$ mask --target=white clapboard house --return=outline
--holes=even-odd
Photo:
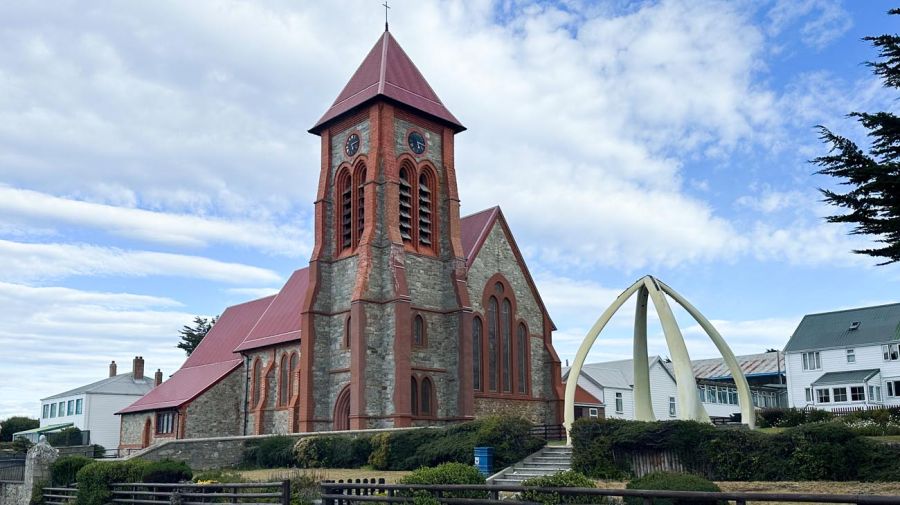
[[[790,406],[798,408],[814,408],[835,411],[884,405],[893,406],[900,405],[900,303],[805,315],[785,347],[787,377]]]

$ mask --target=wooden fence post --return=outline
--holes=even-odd
[[[291,505],[291,484],[290,480],[283,480],[281,484],[282,499],[281,502],[282,505]]]

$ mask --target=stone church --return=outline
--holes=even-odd
[[[321,137],[321,167],[315,202],[315,244],[308,267],[295,271],[278,294],[228,307],[208,335],[173,376],[121,412],[121,449],[140,448],[163,439],[436,425],[463,421],[498,413],[518,414],[540,424],[559,424],[562,415],[560,361],[551,343],[554,327],[499,206],[461,218],[454,152],[455,135],[466,129],[444,105],[391,34],[386,30],[336,99],[310,132]]]

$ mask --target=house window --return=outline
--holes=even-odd
[[[847,389],[845,386],[840,388],[834,388],[833,390],[834,402],[847,402]]]
[[[517,339],[517,347],[516,351],[517,355],[517,389],[519,393],[524,394],[527,392],[527,351],[528,341],[527,330],[524,324],[520,324],[518,328]]]
[[[881,386],[873,386],[869,385],[869,400],[881,402],[882,401],[881,390]]]
[[[829,389],[816,389],[817,399],[817,403],[830,403],[830,398]]]
[[[497,391],[497,348],[498,326],[498,303],[496,298],[491,297],[488,304],[487,316],[488,322],[488,384],[490,391]]]
[[[417,381],[415,377],[412,377],[411,380],[410,398],[411,404],[411,414],[414,416],[418,416],[419,414],[418,400],[419,390]]]
[[[818,351],[814,351],[810,352],[806,352],[802,354],[802,366],[803,370],[816,370],[821,369],[821,364],[820,355]]]
[[[698,397],[700,401],[706,403],[706,391],[705,393],[706,386],[702,385],[698,385]]]
[[[419,183],[418,194],[419,192],[418,207],[419,218],[418,239],[420,244],[428,248],[432,247],[432,225],[433,219],[432,215],[433,197],[433,186],[432,179],[428,173],[423,172],[419,178]]]
[[[511,335],[512,313],[511,305],[508,299],[504,299],[502,305],[502,316],[501,320],[502,324],[502,362],[501,366],[502,370],[502,376],[503,392],[512,392],[511,379],[511,366],[513,353]]]
[[[865,391],[864,387],[860,386],[850,386],[851,401],[858,402],[865,401]]]
[[[887,381],[887,396],[892,397],[900,397],[900,381]]]
[[[589,417],[593,418],[597,418],[598,416],[598,409],[596,408],[589,408]]]
[[[900,357],[900,349],[898,349],[898,344],[886,344],[882,346],[883,357],[884,361],[897,361]]]
[[[59,402],[58,412],[60,417],[64,417],[66,414],[65,415],[65,410],[66,402],[62,401],[64,402]]]
[[[417,347],[425,347],[425,323],[423,317],[420,315],[416,315],[414,319],[413,332],[413,345]]]
[[[83,412],[83,400],[81,399],[77,399],[76,402],[75,410],[75,414],[82,414]]]
[[[615,404],[616,412],[618,413],[622,413],[624,412],[623,403],[623,395],[621,392],[617,392],[616,394],[615,392]]]
[[[50,405],[46,404],[45,403],[42,407],[42,418],[46,419],[49,418],[50,410]]]
[[[713,404],[717,403],[716,391],[716,387],[714,386],[708,386],[706,392],[707,390],[707,402]]]
[[[252,376],[251,403],[251,408],[257,407],[261,400],[262,367],[261,361],[257,358],[253,363]]]
[[[669,416],[673,418],[676,414],[676,402],[675,397],[669,397]]]
[[[57,405],[58,404],[54,403],[50,405],[50,417],[53,418],[57,417]]]
[[[813,401],[812,390],[811,388],[805,388],[805,398],[807,402],[811,402]]]
[[[726,388],[720,387],[717,390],[718,403],[723,404],[727,404],[728,402],[728,392]]]
[[[174,433],[175,419],[175,411],[157,412],[156,421],[156,434],[169,434]]]
[[[737,390],[735,389],[729,389],[729,403],[732,405],[738,405],[738,397]]]
[[[74,400],[69,400],[67,403],[67,410],[66,414],[69,415],[74,415]]]
[[[421,387],[421,414],[425,416],[429,416],[433,414],[432,409],[433,386],[431,380],[427,377],[423,379]]]
[[[482,388],[482,323],[480,318],[476,317],[473,320],[472,340],[473,342],[473,389],[480,392]]]
[[[855,349],[847,349],[846,352],[846,357],[847,363],[854,363],[856,362],[855,355]]]

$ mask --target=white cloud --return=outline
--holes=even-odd
[[[233,284],[266,283],[279,283],[282,279],[278,274],[270,270],[242,264],[219,261],[203,257],[144,251],[126,251],[121,249],[83,244],[27,243],[0,240],[0,264],[5,265],[0,274],[0,280],[18,282],[24,282],[62,278],[74,276],[124,276],[128,277],[167,276],[193,278]]]
[[[277,226],[269,223],[160,212],[95,203],[58,197],[34,191],[0,186],[0,216],[46,224],[65,225],[92,228],[120,236],[137,239],[148,242],[190,247],[201,247],[213,244],[230,244],[253,249],[296,257],[311,250],[309,234],[291,225]],[[117,198],[130,198],[127,193]]]
[[[774,35],[787,29],[802,20],[799,31],[801,39],[805,44],[818,49],[822,49],[848,31],[853,25],[852,17],[842,6],[840,1],[830,0],[778,0],[768,14],[771,24],[769,30]]]

